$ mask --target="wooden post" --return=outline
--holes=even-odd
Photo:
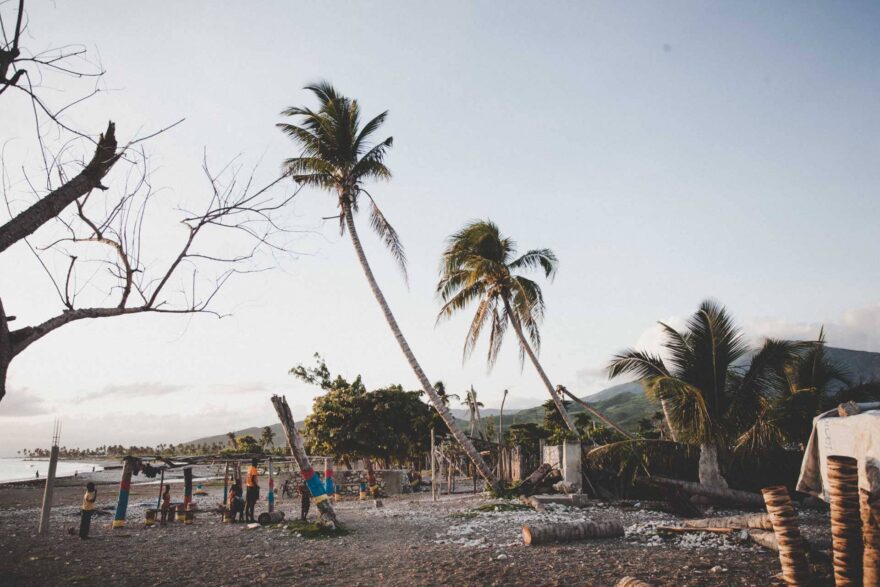
[[[159,492],[157,500],[157,504],[156,508],[159,509],[161,508],[161,504],[162,496],[164,488],[164,477],[165,469],[164,465],[161,469],[160,476]]]
[[[268,460],[268,493],[267,497],[268,505],[268,512],[271,514],[274,510],[275,495],[274,494],[274,484],[273,465],[271,457]]]
[[[876,507],[870,502],[871,494],[863,489],[859,490],[864,548],[863,561],[863,579],[865,587],[880,587],[880,509],[875,511]]]
[[[302,439],[295,427],[295,422],[285,397],[274,395],[271,400],[276,410],[291,451],[300,468],[302,478],[311,492],[322,518],[334,527],[339,526],[332,504],[327,497],[324,485],[320,481],[310,463],[305,451]]]
[[[50,459],[43,500],[38,532],[41,535],[48,531],[49,523],[49,518],[52,505],[54,486],[57,464],[59,456],[59,448],[56,440],[51,449]]]
[[[325,487],[328,497],[334,501],[336,501],[336,495],[334,479],[334,470],[332,458],[327,458],[325,461],[325,469],[324,473],[325,481]]]
[[[112,523],[112,529],[121,528],[125,526],[127,509],[133,469],[137,462],[136,457],[126,456],[123,460],[123,468],[119,491],[118,499],[113,522]]]
[[[224,476],[223,502],[223,507],[226,508],[228,503],[229,477],[230,465],[229,461],[226,461]]]
[[[430,465],[431,469],[432,491],[432,501],[437,501],[437,486],[435,442],[435,431],[432,426],[431,433],[431,460]]]
[[[188,466],[183,469],[184,483],[184,495],[183,499],[184,509],[185,511],[189,505],[192,501],[192,489],[193,473],[192,466]]]

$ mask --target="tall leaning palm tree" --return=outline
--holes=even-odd
[[[434,407],[480,473],[494,490],[501,491],[500,483],[470,441],[458,427],[452,415],[428,379],[403,335],[374,276],[359,239],[354,218],[365,198],[370,209],[370,225],[387,247],[406,277],[406,257],[398,235],[363,184],[370,180],[390,180],[391,173],[384,161],[393,141],[391,136],[375,143],[373,137],[387,118],[387,110],[363,124],[358,102],[341,94],[330,84],[322,81],[305,87],[319,100],[316,111],[306,107],[289,107],[282,114],[295,119],[296,123],[282,123],[277,126],[301,148],[300,154],[283,162],[285,170],[298,184],[323,189],[335,196],[338,208],[341,234],[348,233],[365,276],[390,328],[408,362]]]
[[[763,416],[785,385],[785,367],[798,359],[806,347],[805,343],[768,339],[745,366],[750,350],[726,309],[712,300],[706,300],[690,318],[685,329],[680,331],[660,322],[665,338],[662,345],[668,356],[666,360],[647,352],[629,349],[616,355],[609,364],[608,371],[611,377],[626,374],[636,375],[649,394],[661,401],[667,423],[677,441],[700,446],[699,470],[700,484],[721,489],[728,487],[719,466],[719,453],[738,439],[740,444],[773,432],[774,428]]]
[[[551,249],[533,249],[518,257],[515,242],[502,234],[494,223],[488,220],[470,222],[450,237],[441,262],[441,276],[436,290],[443,304],[437,319],[439,323],[477,301],[477,309],[467,334],[463,351],[464,359],[472,354],[486,323],[490,324],[487,363],[490,369],[494,366],[508,325],[512,327],[518,338],[521,365],[528,356],[546,387],[567,428],[577,436],[578,430],[560,397],[543,368],[537,356],[541,341],[539,328],[545,309],[541,288],[536,282],[517,273],[522,271],[540,269],[546,278],[553,278],[559,262]]]

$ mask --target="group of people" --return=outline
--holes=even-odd
[[[254,513],[255,506],[260,496],[259,474],[257,468],[258,461],[255,457],[251,463],[246,476],[246,490],[243,494],[243,490],[240,480],[236,480],[232,485],[229,493],[227,506],[230,513],[231,521],[234,523],[238,521],[251,522],[255,522]]]

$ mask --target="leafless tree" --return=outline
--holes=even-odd
[[[28,23],[23,0],[0,2],[0,103],[10,95],[7,91],[23,93],[31,103],[35,134],[42,157],[39,183],[22,169],[22,178],[14,181],[0,156],[0,184],[9,219],[0,226],[0,255],[14,245],[28,248],[47,275],[59,303],[59,313],[36,324],[10,328],[15,316],[7,315],[0,297],[0,401],[5,396],[7,371],[12,360],[36,341],[66,324],[80,320],[143,313],[219,313],[212,308],[217,293],[234,274],[265,269],[257,256],[263,251],[284,251],[283,235],[287,232],[276,221],[277,213],[297,194],[280,191],[281,176],[259,185],[254,173],[235,161],[212,173],[205,156],[201,166],[208,182],[201,208],[152,211],[161,202],[151,182],[150,161],[143,142],[172,126],[120,146],[113,121],[96,139],[67,122],[66,113],[99,91],[87,92],[58,107],[49,104],[41,95],[41,84],[47,71],[78,78],[103,76],[103,70],[93,64],[83,71],[70,64],[84,55],[83,47],[66,47],[36,54],[29,53],[21,44]],[[174,214],[184,228],[177,240],[172,229],[150,230],[152,224],[165,222]],[[4,8],[15,7],[11,25]],[[223,231],[221,238],[208,236]]]

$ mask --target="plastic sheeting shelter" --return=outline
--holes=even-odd
[[[875,471],[880,470],[880,402],[858,404],[862,412],[856,415],[840,417],[836,408],[817,416],[813,422],[813,430],[806,449],[797,486],[798,491],[812,495],[828,502],[828,484],[827,457],[834,455],[855,457],[859,463],[859,487],[874,493],[880,492],[880,475],[867,473],[866,464],[872,464]]]

